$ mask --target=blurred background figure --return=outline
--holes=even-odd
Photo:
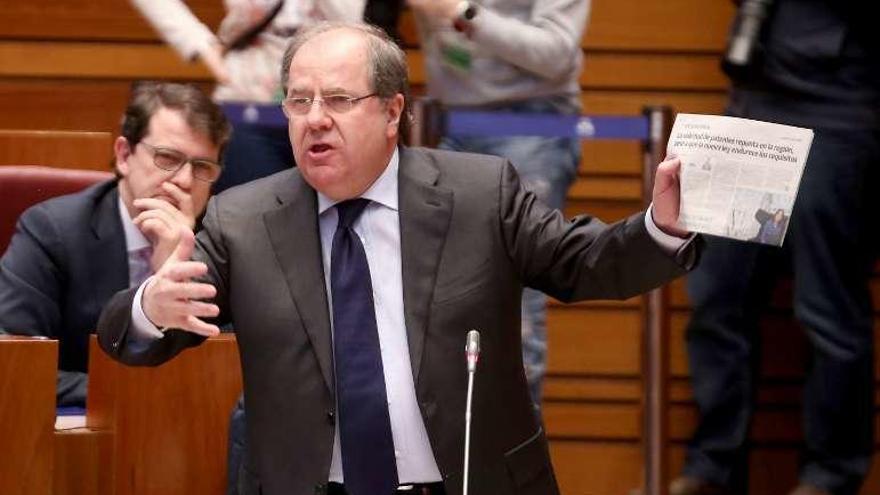
[[[584,34],[590,6],[589,0],[531,0],[515,2],[496,0],[477,2],[454,0],[407,0],[415,13],[425,58],[428,94],[447,107],[504,112],[575,114],[581,113],[579,77],[582,65],[581,41]],[[503,137],[462,137],[446,136],[440,143],[441,148],[497,155],[509,159],[517,169],[525,186],[534,192],[542,201],[555,208],[562,208],[569,188],[575,178],[580,158],[580,140],[571,138],[552,138],[529,136]],[[546,334],[546,295],[527,288],[523,295],[522,308],[523,358],[533,403],[540,409],[542,383],[546,368],[547,343]]]
[[[288,39],[300,27],[321,20],[359,21],[363,19],[366,0],[225,0],[226,14],[216,34],[197,19],[182,0],[130,0],[165,41],[187,60],[200,60],[209,68],[218,83],[212,98],[219,103],[232,102],[279,103],[282,97],[279,76],[280,61]],[[294,161],[286,128],[236,122],[233,135],[224,155],[226,171],[215,187],[215,192],[294,166]],[[375,6],[371,10],[387,17],[392,11]]]
[[[748,437],[754,406],[759,334],[758,324],[780,270],[788,263],[794,275],[794,315],[809,337],[813,352],[802,400],[804,442],[798,484],[791,494],[856,494],[869,470],[873,446],[874,414],[872,304],[868,284],[875,253],[877,174],[880,163],[880,38],[867,2],[820,0],[744,0],[739,6],[724,64],[733,84],[727,111],[731,115],[811,128],[816,131],[783,249],[710,237],[701,264],[687,279],[694,311],[686,332],[693,392],[700,411],[700,420],[688,450],[683,476],[671,484],[672,495],[744,493],[748,490]]]

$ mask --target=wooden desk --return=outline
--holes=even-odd
[[[30,337],[0,336],[0,438],[2,442],[3,460],[0,464],[0,493],[11,495],[47,495],[51,493],[53,464],[53,433],[55,417],[55,398],[58,345],[57,341]]]
[[[208,340],[198,347],[186,350],[170,362],[155,368],[129,367],[115,362],[100,350],[93,336],[90,351],[90,380],[87,413],[87,427],[93,430],[112,434],[112,455],[107,466],[101,466],[101,475],[111,487],[110,493],[118,495],[160,495],[224,494],[226,484],[227,440],[230,414],[242,388],[237,345],[233,335],[225,334]]]
[[[113,437],[109,431],[84,428],[56,430],[54,434],[54,460],[53,495],[108,495],[112,493],[112,487],[110,483],[109,466],[112,466],[112,457]]]

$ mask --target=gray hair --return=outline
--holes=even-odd
[[[384,99],[390,98],[399,93],[404,96],[404,106],[400,121],[399,135],[406,136],[411,119],[408,74],[405,52],[382,29],[368,24],[349,22],[336,22],[324,21],[299,30],[289,43],[283,56],[280,77],[282,88],[286,96],[288,91],[287,83],[293,58],[301,47],[307,42],[321,34],[331,31],[343,29],[358,32],[365,38],[367,50],[369,78],[372,92]]]

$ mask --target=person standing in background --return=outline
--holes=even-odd
[[[802,406],[804,443],[797,486],[791,495],[855,495],[869,471],[874,448],[873,311],[869,283],[875,256],[878,177],[880,170],[880,36],[868,2],[825,0],[745,0],[740,5],[725,63],[733,85],[727,108],[728,115],[812,128],[815,134],[782,249],[709,237],[701,264],[688,278],[688,290],[694,309],[686,334],[693,392],[701,415],[688,450],[683,475],[670,485],[671,495],[716,495],[748,492],[748,440],[756,393],[758,325],[782,266],[790,263],[794,285],[793,314],[806,332],[813,350],[804,388]],[[763,24],[759,32],[742,28]],[[785,222],[781,211],[776,213],[780,223]]]
[[[449,108],[505,112],[565,114],[577,114],[581,112],[579,79],[583,56],[581,46],[590,8],[590,0],[532,0],[516,2],[488,0],[478,2],[457,0],[407,0],[415,13],[425,56],[428,94]],[[561,209],[575,177],[580,159],[580,141],[574,138],[526,136],[506,137],[467,137],[445,136],[440,144],[441,148],[501,156],[511,161],[526,187],[552,208]],[[523,358],[533,403],[539,410],[546,365],[547,347],[546,324],[546,295],[528,288],[523,293],[522,309]]]
[[[224,0],[226,14],[216,35],[193,14],[182,0],[131,0],[131,2],[158,33],[185,60],[201,60],[218,81],[212,98],[219,103],[231,102],[278,103],[283,97],[277,69],[289,38],[300,28],[321,20],[360,21],[363,17],[366,0]],[[286,129],[236,122],[233,135],[224,155],[226,171],[215,187],[215,192],[295,166]]]

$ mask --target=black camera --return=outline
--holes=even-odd
[[[740,5],[728,39],[728,43],[722,63],[723,70],[731,77],[743,76],[754,70],[761,55],[760,36],[764,25],[769,16],[775,0],[743,0]]]

